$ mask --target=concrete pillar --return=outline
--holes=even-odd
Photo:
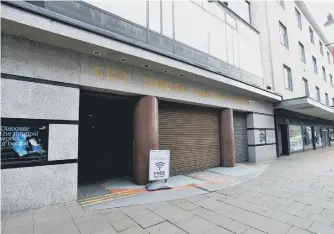
[[[134,144],[135,148],[134,163],[134,179],[136,183],[140,185],[144,185],[148,183],[149,179],[149,154],[150,150],[155,150],[159,149],[159,139],[158,116],[158,101],[156,97],[151,96],[147,96],[140,99],[136,106],[135,110],[134,127]]]
[[[228,167],[234,167],[235,165],[235,155],[234,136],[234,132],[233,113],[233,109],[221,109],[219,118],[220,136],[220,152],[221,166]]]

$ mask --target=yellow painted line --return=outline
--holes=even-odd
[[[79,200],[78,201],[78,202],[82,202],[92,200],[94,200],[98,198],[102,198],[116,195],[121,194],[126,194],[130,192],[134,192],[133,190],[129,190],[127,191],[123,191],[109,194],[98,196],[85,199]]]
[[[112,194],[108,196],[100,198],[96,198],[84,201],[79,201],[80,204],[84,204],[97,201],[101,201],[114,198],[122,197],[124,195],[129,195],[136,194],[134,195],[138,194],[136,193],[133,191],[131,192],[119,194]]]
[[[132,194],[128,194],[126,195],[113,198],[112,197],[107,199],[102,199],[95,201],[93,201],[89,203],[82,204],[80,204],[85,206],[92,205],[104,202],[111,201],[123,198],[125,198],[137,195],[136,193]]]
[[[82,201],[78,203],[83,204],[84,204],[96,201],[99,201],[108,199],[120,197],[133,194],[137,194],[135,193],[126,193],[124,194],[119,194],[106,197],[100,198],[91,199],[86,201]]]

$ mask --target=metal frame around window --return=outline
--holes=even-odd
[[[301,57],[300,58],[302,62],[306,64],[305,49],[304,45],[300,42],[299,43],[300,55]]]
[[[330,65],[331,64],[330,59],[330,54],[327,50],[327,56],[328,64]]]
[[[301,15],[299,11],[298,12],[297,8],[295,8],[295,12],[297,19],[297,25],[302,31],[302,26]]]
[[[307,79],[303,77],[302,79],[303,81],[304,88],[305,96],[309,97],[309,91],[308,80]]]
[[[327,106],[329,106],[329,98],[328,93],[325,93],[325,101]]]
[[[313,55],[312,57],[313,67],[314,72],[317,74],[318,74],[317,64],[317,60],[316,59]]]
[[[320,102],[321,102],[321,98],[320,89],[318,86],[315,87],[316,89],[317,101]]]
[[[321,55],[324,55],[323,47],[323,43],[319,40],[319,44],[320,50]]]
[[[309,31],[311,43],[314,44],[314,32],[312,28],[310,27],[309,26]]]
[[[327,82],[326,71],[325,67],[322,66],[323,79],[326,83]]]
[[[288,34],[286,26],[280,21],[279,22],[279,30],[280,40],[281,44],[285,46],[288,50],[289,49],[288,36]],[[281,38],[281,30],[283,30],[284,34],[284,43],[282,43]]]
[[[292,76],[291,68],[287,66],[284,63],[283,66],[283,70],[284,82],[286,82],[285,71],[284,71],[286,68],[288,75],[287,73],[288,77],[287,78],[288,84],[285,84],[285,88],[291,91],[293,91],[293,87]]]

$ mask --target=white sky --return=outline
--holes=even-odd
[[[323,0],[317,1],[313,0],[306,0],[304,2],[308,9],[311,13],[324,33],[329,42],[334,42],[334,24],[331,25],[326,27],[322,25],[327,21],[327,17],[328,13],[332,13],[333,17],[334,15],[334,0]]]

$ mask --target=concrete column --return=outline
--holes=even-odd
[[[135,110],[134,129],[134,143],[135,147],[134,164],[134,179],[136,183],[140,185],[144,185],[148,183],[149,179],[149,154],[150,150],[155,150],[159,149],[159,139],[158,116],[158,101],[156,97],[151,96],[147,96],[140,99],[136,106]]]
[[[220,112],[219,120],[220,134],[220,147],[221,157],[220,155],[221,162],[221,166],[228,167],[234,167],[235,165],[235,155],[234,136],[234,132],[233,113],[233,109],[222,109]]]

